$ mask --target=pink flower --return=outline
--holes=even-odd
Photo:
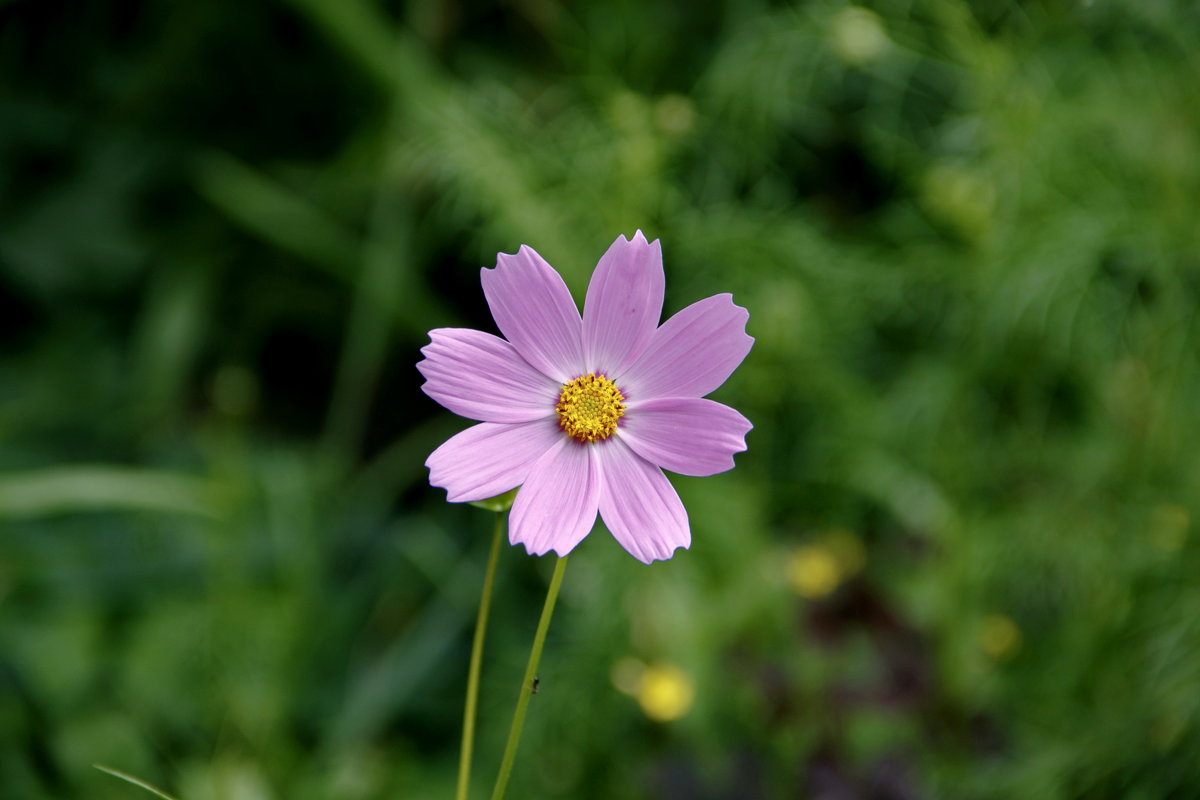
[[[598,512],[621,546],[644,563],[667,558],[691,541],[687,512],[662,469],[689,476],[707,476],[731,469],[752,424],[733,408],[702,398],[720,386],[748,354],[754,340],[744,332],[748,313],[724,293],[691,304],[659,327],[665,286],[660,243],[647,241],[639,230],[631,241],[618,237],[599,262],[588,287],[582,319],[562,277],[531,248],[523,245],[516,255],[498,254],[496,269],[481,270],[483,289],[494,318],[507,340],[473,329],[435,328],[418,367],[426,380],[422,390],[451,411],[481,422],[446,441],[427,458],[431,484],[447,489],[449,502],[481,501],[521,485],[510,514],[510,540],[538,556],[552,550],[564,557],[590,532]]]

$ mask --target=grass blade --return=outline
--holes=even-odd
[[[178,800],[178,799],[162,790],[140,779],[119,770],[100,764],[93,764],[93,767],[103,772],[137,786],[165,800]]]

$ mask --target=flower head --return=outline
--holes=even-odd
[[[731,469],[752,425],[733,408],[702,398],[720,386],[748,354],[754,340],[744,332],[748,313],[724,293],[690,305],[659,326],[665,282],[659,241],[648,242],[639,230],[631,241],[619,236],[600,260],[588,286],[582,318],[561,276],[528,245],[514,255],[499,254],[496,268],[481,270],[483,291],[503,338],[471,329],[434,329],[418,367],[426,380],[422,390],[449,410],[481,422],[446,441],[426,459],[431,484],[446,489],[451,502],[478,501],[521,486],[510,513],[510,540],[539,556],[551,550],[565,556],[590,532],[598,513],[620,544],[643,563],[670,557],[676,548],[691,545],[687,512],[662,470],[701,477]]]

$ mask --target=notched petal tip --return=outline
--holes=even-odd
[[[521,244],[515,253],[497,253],[495,267],[481,267],[481,279],[485,276],[492,276],[509,269],[522,270],[530,267],[541,268],[547,268],[557,274],[556,270],[532,247],[526,244]]]
[[[556,557],[561,558],[565,557],[571,554],[580,542],[567,546],[557,544],[537,546],[524,541],[514,541],[510,539],[510,544],[523,546],[526,551],[527,555],[535,557],[543,557],[553,553]]]
[[[429,342],[421,347],[419,351],[423,357],[421,361],[417,362],[416,367],[424,375],[424,370],[423,365],[427,364],[431,358],[435,357],[434,352],[438,344],[438,337],[447,335],[456,329],[453,328],[435,328],[428,331]]]
[[[658,551],[648,554],[638,554],[630,553],[639,561],[644,564],[649,565],[657,561],[665,561],[673,559],[677,551],[681,549],[686,550],[690,549],[690,541],[689,543],[675,545],[668,550],[662,551]]]
[[[570,555],[591,531],[591,527],[587,528],[577,539],[573,535],[571,539],[562,541],[555,539],[530,540],[518,533],[515,533],[510,524],[509,539],[510,544],[514,546],[518,545],[523,546],[529,556],[542,557],[552,553],[561,558]]]
[[[631,241],[632,244],[642,245],[661,251],[661,241],[658,237],[650,241],[639,228],[635,233],[634,237]]]
[[[741,334],[752,343],[755,341],[753,336],[750,336],[745,329],[749,321],[750,314],[747,308],[738,304],[735,300],[733,293],[720,293],[712,297],[723,299],[728,302],[731,309],[730,320],[734,323],[740,323],[742,327]]]
[[[510,545],[516,546],[518,545],[523,546],[528,556],[540,557],[544,555],[548,552],[548,548],[544,547],[539,547],[529,542],[519,540],[514,538],[510,527],[509,539]]]
[[[649,241],[640,228],[635,231],[634,237],[630,240],[630,243],[637,243],[647,245],[658,245],[661,247],[659,238]]]
[[[657,238],[649,241],[641,229],[637,229],[632,238],[628,238],[623,234],[619,234],[614,240],[609,249],[611,253],[613,247],[619,247],[624,250],[640,250],[644,248],[651,248],[661,254],[661,240]]]

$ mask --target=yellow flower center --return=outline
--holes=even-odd
[[[560,427],[568,434],[581,443],[589,443],[606,439],[617,431],[617,420],[624,415],[624,397],[614,382],[603,375],[591,373],[575,379],[563,386],[556,408]]]

